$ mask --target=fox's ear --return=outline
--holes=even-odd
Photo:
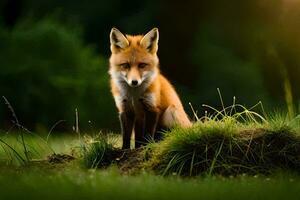
[[[141,40],[140,42],[141,46],[142,46],[147,49],[150,53],[156,53],[158,49],[158,43],[159,35],[158,28],[154,28],[146,34]]]
[[[125,36],[117,29],[116,28],[112,28],[110,34],[111,51],[114,52],[116,52],[129,46],[129,42]]]

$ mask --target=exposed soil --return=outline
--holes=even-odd
[[[143,148],[138,149],[130,149],[126,150],[118,149],[114,149],[113,153],[108,157],[105,158],[105,160],[110,159],[110,162],[103,162],[97,167],[104,168],[108,167],[112,164],[116,164],[122,174],[134,174],[139,172],[143,168],[142,164],[144,159],[141,153]],[[51,154],[45,159],[35,159],[31,160],[28,164],[20,168],[16,166],[13,170],[19,169],[22,171],[27,168],[37,167],[46,169],[52,171],[50,170],[62,169],[68,166],[74,161],[79,160],[72,155],[66,154]]]
[[[131,174],[138,173],[143,167],[142,162],[143,164],[144,158],[144,157],[142,153],[143,148],[133,149],[128,149],[124,150],[117,148],[115,148],[111,149],[108,154],[107,152],[98,165],[98,168],[106,168],[112,165],[116,165],[119,169],[122,174]]]
[[[56,153],[52,154],[47,157],[47,161],[50,163],[54,164],[59,163],[66,163],[71,161],[75,159],[75,157],[67,154],[54,154]]]
[[[142,148],[138,148],[138,149],[119,150],[119,155],[115,160],[121,172],[125,174],[132,174],[136,173],[143,168],[142,164],[144,160],[144,158],[142,154]]]

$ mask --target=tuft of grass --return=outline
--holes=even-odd
[[[114,143],[116,142],[113,136],[111,135],[106,135],[102,133],[100,133],[95,137],[86,136],[84,141],[81,147],[81,151],[83,156],[83,162],[85,167],[90,168],[96,168],[108,166],[113,163],[115,159],[118,152],[114,147]]]

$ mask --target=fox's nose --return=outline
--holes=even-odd
[[[138,81],[136,80],[132,80],[131,83],[132,86],[137,86],[138,85]]]

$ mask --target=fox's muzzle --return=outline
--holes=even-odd
[[[141,77],[139,70],[135,69],[137,68],[133,68],[128,72],[127,77],[127,82],[131,87],[135,87],[139,86],[142,82],[142,81],[140,77]]]
[[[127,83],[130,85],[128,86],[135,87],[139,87],[137,86],[141,85],[142,80],[141,82],[141,80],[133,79],[132,80],[128,80]]]

